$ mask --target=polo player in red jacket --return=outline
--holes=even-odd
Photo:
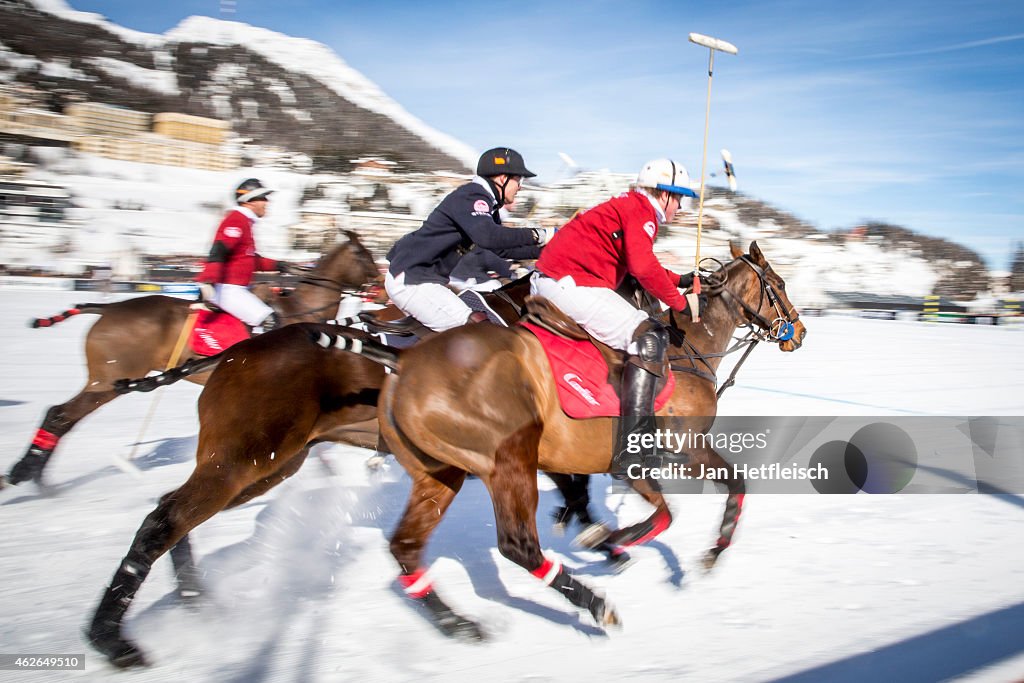
[[[228,213],[218,227],[211,250],[202,271],[197,278],[203,300],[213,304],[252,327],[263,325],[264,330],[272,329],[278,322],[272,308],[255,296],[248,288],[256,271],[285,271],[289,267],[287,263],[266,258],[257,253],[252,226],[267,212],[268,197],[272,192],[257,179],[251,178],[242,182],[235,191],[236,208]]]
[[[652,249],[660,224],[670,222],[685,201],[695,196],[684,167],[668,159],[658,159],[645,164],[630,191],[580,213],[562,227],[541,253],[531,285],[532,293],[547,298],[600,342],[628,353],[620,396],[622,417],[611,471],[621,475],[632,463],[646,464],[641,453],[629,453],[627,448],[631,435],[650,429],[653,420],[656,383],[667,353],[668,337],[663,325],[615,293],[628,273],[648,292],[674,310],[688,313],[696,320],[706,302],[704,295],[684,295],[678,290],[692,285],[692,273],[682,276],[661,266]]]

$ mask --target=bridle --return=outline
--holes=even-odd
[[[766,271],[752,260],[748,255],[742,255],[738,259],[751,268],[758,277],[760,288],[760,296],[757,307],[753,308],[741,298],[736,296],[727,286],[724,280],[721,285],[721,296],[735,315],[737,306],[741,307],[747,315],[742,325],[748,328],[748,334],[756,337],[757,341],[765,341],[771,343],[778,343],[791,340],[796,332],[794,324],[800,317],[794,313],[777,294],[772,284],[768,281]],[[778,316],[770,321],[759,313],[766,298]]]
[[[671,371],[693,374],[717,384],[717,376],[708,358],[723,358],[742,349],[744,353],[733,368],[728,378],[715,393],[720,398],[725,390],[734,384],[736,374],[759,342],[777,343],[793,340],[795,330],[794,324],[800,317],[784,303],[768,280],[766,271],[747,255],[741,255],[738,260],[752,269],[759,281],[759,298],[757,308],[752,307],[742,298],[736,295],[727,285],[727,277],[709,287],[720,290],[718,295],[725,302],[738,326],[747,328],[746,334],[724,352],[706,354],[699,351],[682,333],[676,322],[674,312],[670,312],[670,329],[674,329],[676,334],[682,336],[679,346],[685,350],[684,355],[669,355]],[[769,320],[759,312],[766,300],[778,315],[774,320]],[[693,367],[679,366],[671,362],[688,360]],[[796,347],[800,347],[800,342],[794,340]],[[698,367],[698,363],[702,364],[707,370]]]
[[[362,285],[355,287],[328,277],[317,274],[311,270],[303,270],[296,284],[323,288],[338,294],[340,299],[345,296],[359,296],[376,283],[367,282]],[[329,301],[325,305],[289,314],[277,313],[281,319],[287,319],[298,318],[318,313],[338,306],[338,301]]]

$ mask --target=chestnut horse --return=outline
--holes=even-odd
[[[154,561],[169,550],[183,598],[201,593],[187,533],[219,511],[242,504],[263,493],[298,471],[314,444],[331,440],[373,449],[378,443],[376,403],[387,372],[383,366],[359,355],[339,353],[316,342],[339,326],[300,324],[277,329],[239,343],[209,360],[217,365],[206,382],[198,403],[200,427],[195,470],[181,487],[163,497],[155,510],[147,516],[102,600],[87,634],[91,644],[121,668],[146,663],[141,651],[121,635],[122,618]],[[530,285],[525,277],[483,297],[490,309],[507,322],[518,320]],[[119,383],[122,391],[149,390],[187,377],[192,368],[186,365],[161,375]],[[351,338],[370,344],[373,339],[368,333],[346,329]]]
[[[481,638],[480,626],[454,612],[434,593],[422,562],[425,545],[470,472],[480,478],[489,490],[495,512],[499,552],[562,594],[575,606],[588,611],[600,626],[617,625],[620,620],[610,604],[542,554],[536,527],[537,470],[585,474],[610,472],[615,419],[572,420],[562,411],[545,354],[537,338],[524,329],[476,325],[456,328],[402,351],[367,341],[342,330],[325,342],[379,362],[393,370],[381,393],[377,416],[382,437],[413,480],[407,505],[389,545],[401,569],[399,580],[409,596],[421,600],[437,627],[451,636]],[[677,386],[659,415],[691,418],[688,424],[702,432],[711,427],[718,409],[714,374],[737,326],[746,325],[768,340],[781,321],[792,327],[788,336],[777,340],[782,351],[799,349],[806,332],[786,294],[783,281],[774,271],[754,242],[747,256],[733,244],[733,260],[717,273],[717,285],[709,287],[710,303],[700,323],[682,323],[685,340],[673,334],[671,354],[689,359],[693,367],[671,366]],[[704,464],[704,471],[722,475],[728,495],[717,544],[704,557],[708,569],[730,544],[742,507],[745,486],[716,451],[705,446],[684,451],[690,466]],[[658,507],[649,519],[627,532],[634,540],[641,531],[645,541],[665,529],[670,520],[666,504],[653,485],[644,496]],[[698,349],[706,368],[699,368],[691,349]],[[630,479],[637,491],[650,482]],[[675,328],[675,318],[667,313],[662,318]]]
[[[100,317],[86,335],[85,349],[88,377],[85,386],[70,400],[50,408],[25,455],[12,468],[6,483],[16,484],[29,480],[40,481],[43,470],[59,440],[81,420],[119,395],[114,386],[117,378],[140,377],[153,370],[165,370],[189,316],[191,301],[170,296],[149,295],[106,304],[100,303],[82,304],[60,315],[34,321],[34,326],[45,327],[80,313],[99,313]],[[347,239],[322,256],[314,268],[300,277],[295,290],[286,296],[266,295],[282,323],[327,320],[335,314],[342,293],[382,279],[373,257],[354,232],[346,231]],[[193,360],[189,381],[204,384],[216,360],[207,362],[187,347],[179,360]],[[0,477],[0,488],[5,485],[4,477]]]

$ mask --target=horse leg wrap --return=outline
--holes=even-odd
[[[577,607],[587,610],[598,624],[603,625],[607,622],[607,611],[605,599],[597,595],[590,589],[566,572],[561,565],[555,564],[546,559],[543,565],[532,573],[540,578],[539,573],[544,569],[551,578],[545,582],[549,586],[561,593],[570,603]]]
[[[483,634],[478,625],[474,622],[460,615],[450,608],[433,590],[432,584],[425,569],[420,568],[411,573],[400,575],[398,580],[406,595],[414,599],[430,613],[434,625],[446,636],[464,638],[470,640],[483,640]]]
[[[425,569],[420,568],[409,574],[399,575],[398,580],[404,591],[410,598],[421,599],[425,597],[433,591],[432,584]]]
[[[122,637],[121,628],[124,615],[150,570],[152,564],[140,558],[133,558],[133,553],[129,553],[122,562],[102,598],[86,635],[91,646],[106,656],[115,666],[126,667],[146,664],[144,657],[139,649]]]
[[[652,540],[671,525],[671,516],[666,512],[662,511],[655,514],[649,519],[637,524],[615,532],[606,540],[610,543],[626,547],[643,544]]]
[[[25,481],[40,481],[42,473],[60,438],[59,436],[47,430],[45,421],[44,426],[38,430],[30,446],[25,454],[12,468],[8,477],[8,482],[15,485]]]
[[[723,550],[730,545],[742,510],[745,494],[728,495],[726,506],[720,531],[720,536],[716,545]]]
[[[193,559],[190,542],[187,535],[170,549],[170,553],[178,585],[178,596],[186,600],[193,599],[202,595],[202,587],[199,578],[199,573]]]

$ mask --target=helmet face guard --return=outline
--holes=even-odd
[[[482,177],[491,177],[499,175],[520,176],[527,178],[536,176],[536,174],[526,168],[523,157],[517,152],[509,148],[494,148],[483,153],[477,164],[476,174]]]

